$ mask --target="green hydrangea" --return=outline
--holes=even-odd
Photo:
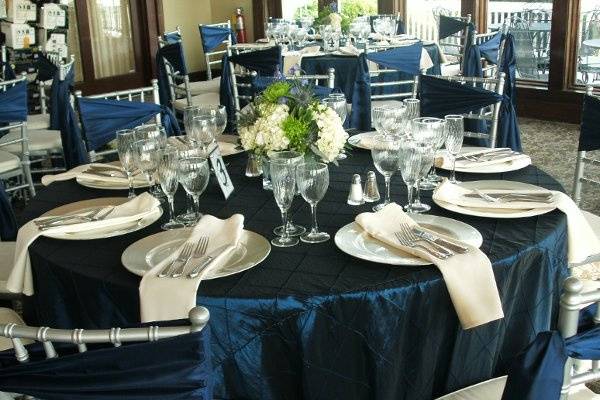
[[[268,86],[264,91],[261,96],[261,101],[272,104],[278,104],[279,100],[282,98],[288,97],[290,93],[291,84],[287,82],[282,81],[280,82],[276,82]]]
[[[298,116],[290,114],[283,122],[282,126],[285,136],[290,140],[290,148],[305,154],[309,147],[310,138],[313,132],[313,122],[309,115],[305,114]]]

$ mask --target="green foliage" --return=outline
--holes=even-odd
[[[310,16],[314,18],[318,17],[318,5],[317,0],[313,0],[311,3],[305,6],[299,8],[295,10],[293,18],[297,20],[298,19],[302,17]]]
[[[299,112],[289,115],[284,121],[282,125],[283,130],[286,136],[290,141],[290,148],[303,153],[307,151],[311,136],[314,129],[314,123],[312,119],[312,114],[307,110],[299,109]]]
[[[281,98],[285,98],[289,96],[291,87],[290,83],[282,81],[276,82],[268,86],[264,91],[261,96],[261,101],[271,104],[277,104]]]
[[[341,12],[340,14],[342,18],[341,27],[344,32],[348,32],[350,23],[357,17],[363,15],[373,15],[377,14],[377,0],[339,0],[341,4]],[[315,20],[314,25],[316,26],[329,24],[329,16],[332,12],[332,7],[326,7],[318,12],[318,16]]]

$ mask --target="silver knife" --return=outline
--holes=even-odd
[[[460,160],[464,158],[473,157],[480,157],[486,155],[490,155],[501,152],[508,152],[512,151],[511,149],[507,148],[500,148],[489,151],[488,150],[488,149],[478,152],[474,153],[468,153],[460,155],[456,157],[456,160]]]
[[[463,254],[468,252],[470,248],[449,241],[422,229],[419,227],[413,227],[413,230],[420,233],[420,234],[427,235],[430,240],[437,244],[448,248],[458,253]]]
[[[190,279],[196,278],[204,269],[209,267],[216,257],[226,249],[233,244],[227,244],[217,248],[208,254],[204,256],[200,259],[199,264],[194,267],[186,276]]]

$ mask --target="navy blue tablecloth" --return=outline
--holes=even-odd
[[[433,206],[431,214],[452,217],[475,226],[484,236],[483,251],[491,258],[506,318],[468,331],[462,331],[440,272],[433,266],[414,267],[385,265],[358,260],[337,250],[333,240],[319,245],[302,244],[288,249],[273,248],[269,257],[259,266],[233,276],[201,283],[197,302],[210,309],[211,348],[216,377],[215,399],[428,399],[476,382],[504,374],[510,360],[540,332],[555,325],[561,281],[566,274],[566,217],[559,211],[520,220],[488,219],[458,215]],[[160,230],[158,222],[145,229],[120,237],[87,241],[63,241],[40,237],[30,248],[36,294],[25,303],[28,321],[63,328],[104,328],[138,322],[138,277],[126,271],[119,261],[123,250],[133,242]],[[228,201],[224,201],[214,180],[200,200],[202,211],[224,218],[238,211],[244,214],[246,228],[271,238],[271,229],[279,223],[279,214],[270,192],[262,191],[260,178],[252,179],[244,177],[244,155],[226,159],[236,190]],[[319,206],[319,223],[333,236],[340,227],[352,221],[357,213],[368,210],[371,206],[352,207],[345,204],[352,174],[374,170],[369,152],[356,151],[338,167],[332,166],[329,192]],[[127,195],[123,192],[110,192],[79,187],[75,182],[61,182],[42,190],[24,212],[25,221],[61,204],[103,196]],[[533,166],[520,171],[494,175],[461,175],[460,179],[510,179],[562,190],[555,180]],[[294,222],[309,225],[308,205],[296,198],[292,212]],[[404,205],[406,192],[399,176],[393,177],[392,198]],[[178,206],[182,206],[182,193],[178,193]],[[425,193],[424,200],[430,204],[430,196]]]

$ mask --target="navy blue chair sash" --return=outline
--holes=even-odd
[[[17,229],[17,225],[14,213],[9,199],[5,189],[4,183],[0,180],[0,239],[3,241],[14,241],[16,238]]]
[[[55,74],[58,69],[56,65],[55,65],[48,59],[44,53],[38,51],[37,56],[36,66],[37,70],[37,81],[47,81],[53,79]]]
[[[166,59],[176,71],[183,75],[187,75],[187,70],[183,46],[180,41],[175,41],[177,42],[170,43],[157,50],[156,57],[156,64],[158,73],[159,95],[161,105],[170,106],[172,102],[167,73],[167,69],[164,60]]]
[[[231,36],[232,44],[236,44],[236,36],[230,28],[201,25],[199,28],[202,42],[203,49],[204,53],[210,52],[216,48],[220,45]]]
[[[538,333],[536,338],[514,361],[509,370],[507,382],[503,393],[502,400],[518,400],[559,399],[563,380],[564,367],[567,357],[586,360],[600,360],[600,326],[595,326],[590,329],[564,340],[558,331]]]
[[[580,133],[578,151],[591,151],[600,149],[600,100],[596,97],[585,95],[584,97],[581,121]]]
[[[414,75],[418,75],[420,72],[420,65],[423,46],[421,42],[419,42],[412,45],[399,47],[383,51],[368,53],[366,57],[367,59],[384,67],[408,73]]]
[[[439,38],[440,40],[450,36],[466,28],[470,23],[457,18],[440,15],[439,18]]]
[[[17,78],[15,73],[11,66],[8,62],[7,62],[2,65],[3,69],[4,79],[7,80],[13,80]]]
[[[487,61],[493,64],[497,64],[498,60],[498,54],[500,47],[503,35],[500,31],[498,33],[486,41],[478,45],[481,55]]]
[[[244,67],[252,71],[256,71],[259,75],[274,76],[278,71],[279,73],[282,63],[282,58],[281,49],[278,45],[270,48],[232,55],[229,59],[230,62]]]
[[[0,92],[0,122],[3,123],[27,121],[27,86],[26,82],[21,82],[9,88],[4,92]]]
[[[179,128],[175,119],[171,111],[166,107],[148,102],[143,103],[134,101],[79,98],[79,105],[81,120],[89,150],[96,150],[109,142],[115,138],[117,130],[134,128],[148,121],[157,114],[161,112],[163,124],[169,135],[175,134],[179,134]]]
[[[363,53],[358,57],[355,81],[351,100],[352,104],[352,111],[350,121],[350,126],[360,130],[371,130],[371,82],[366,55]]]
[[[83,353],[70,352],[65,355],[65,345],[58,348],[61,358],[46,359],[42,347],[38,344],[28,345],[31,361],[23,364],[17,363],[12,350],[0,353],[0,390],[7,392],[15,392],[49,400],[123,400],[127,399],[168,400],[190,399],[197,400],[212,400],[212,387],[213,383],[210,350],[210,329],[203,329],[202,331],[151,342],[125,344],[120,347],[101,346]]]

